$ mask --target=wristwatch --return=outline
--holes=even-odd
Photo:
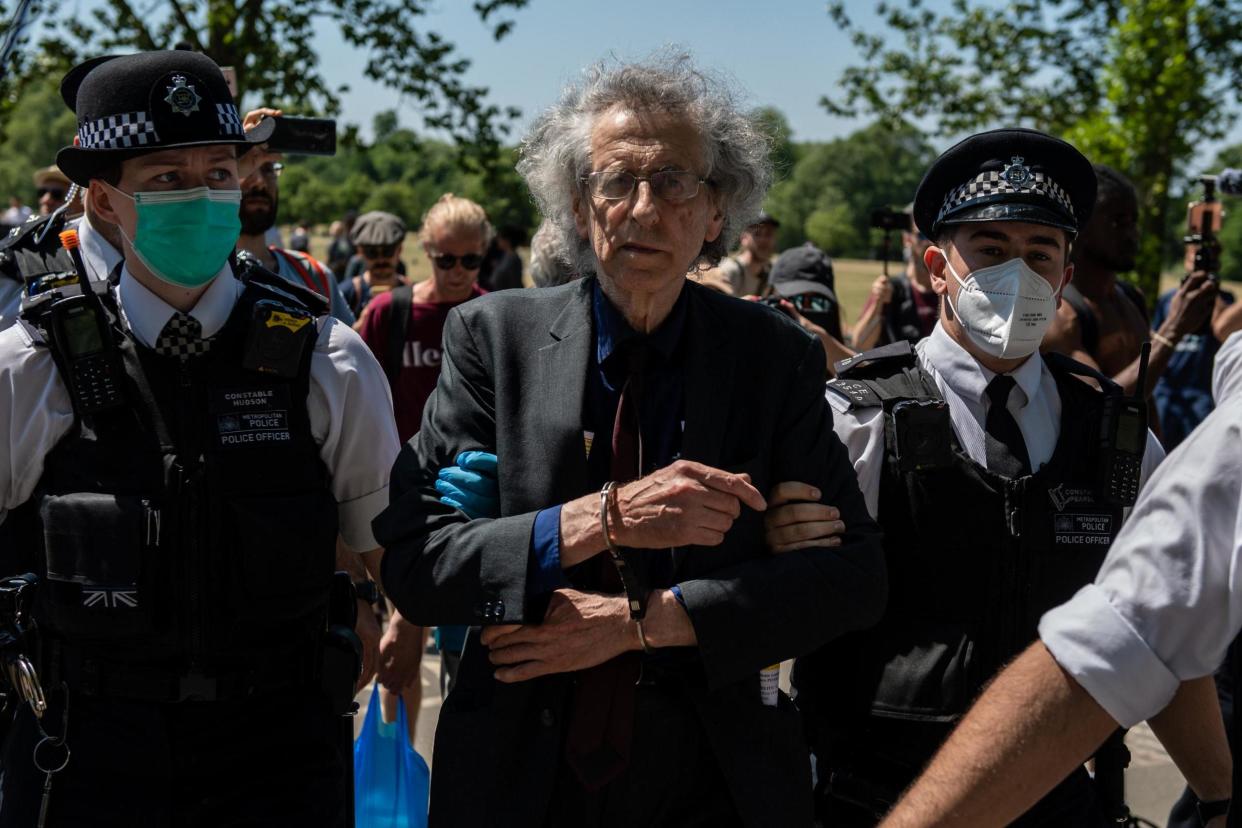
[[[1203,801],[1198,802],[1197,809],[1200,820],[1204,826],[1213,819],[1219,816],[1227,814],[1230,808],[1231,799],[1224,799],[1207,802]]]
[[[359,600],[365,601],[373,605],[378,604],[382,597],[379,587],[374,581],[369,580],[353,582],[356,596]]]

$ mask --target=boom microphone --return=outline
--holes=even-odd
[[[1218,188],[1222,194],[1233,196],[1238,196],[1242,195],[1242,169],[1226,168],[1219,173],[1217,177]]]

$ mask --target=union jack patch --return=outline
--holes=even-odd
[[[130,588],[96,588],[83,590],[82,606],[86,607],[106,609],[137,608],[138,604],[137,590]]]

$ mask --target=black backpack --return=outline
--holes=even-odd
[[[412,308],[412,299],[413,287],[409,285],[401,285],[391,290],[392,299],[388,341],[382,364],[385,373],[394,392],[396,380],[401,370],[408,326]]]

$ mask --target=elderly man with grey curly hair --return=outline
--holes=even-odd
[[[442,374],[416,434],[393,467],[391,505],[374,526],[385,547],[384,584],[402,613],[416,624],[474,624],[457,680],[441,711],[433,763],[431,826],[810,826],[811,771],[798,713],[776,686],[774,665],[878,619],[887,589],[878,531],[867,511],[824,398],[823,347],[778,312],[713,292],[685,279],[690,268],[715,263],[756,213],[770,179],[767,140],[722,83],[701,71],[684,55],[668,52],[640,64],[597,65],[533,125],[518,166],[583,278],[560,287],[494,294],[453,309],[445,326]],[[766,548],[763,491],[787,479],[772,502],[800,499],[836,507],[828,540]],[[443,468],[475,466],[476,451],[498,458],[498,495],[488,518],[440,501]],[[472,477],[452,478],[469,490]]]

